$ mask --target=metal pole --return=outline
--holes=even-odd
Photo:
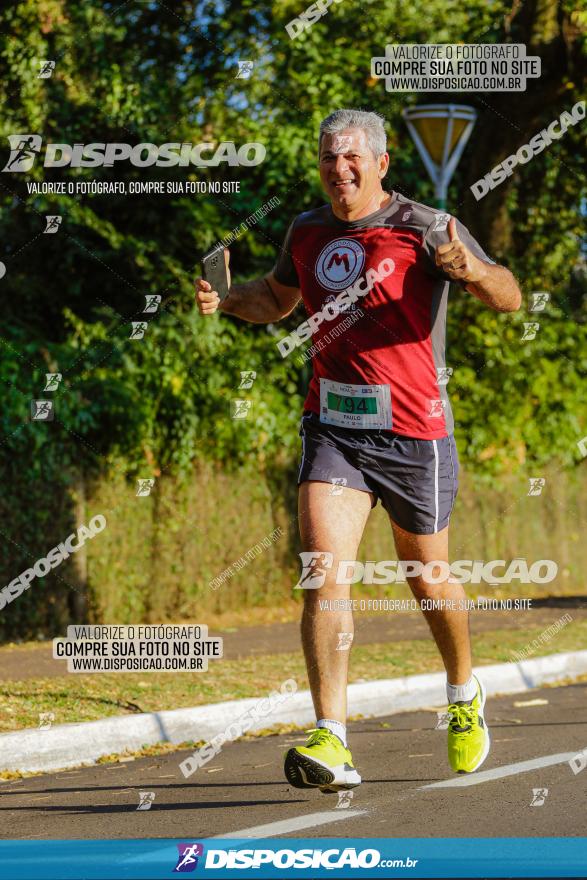
[[[449,105],[422,105],[404,110],[402,114],[406,122],[408,129],[428,173],[435,186],[435,199],[437,207],[442,212],[446,212],[448,185],[451,179],[475,124],[476,114],[474,108],[464,105],[447,104]],[[446,119],[446,127],[442,152],[437,161],[433,160],[420,136],[416,127],[412,120],[418,118],[441,118]],[[453,128],[455,119],[466,120],[466,125],[452,151],[451,150]]]

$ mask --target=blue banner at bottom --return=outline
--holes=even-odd
[[[182,839],[118,840],[0,841],[0,877],[4,880],[155,880],[185,875],[200,878],[296,878],[389,878],[540,878],[587,877],[587,838],[472,838],[406,839],[381,838],[365,839],[330,838],[236,839]]]

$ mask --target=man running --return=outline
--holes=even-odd
[[[337,650],[339,633],[353,634],[353,619],[344,602],[322,604],[343,610],[320,610],[319,600],[349,599],[350,586],[335,582],[339,560],[355,560],[370,509],[380,500],[388,513],[399,561],[448,563],[448,525],[457,490],[458,465],[451,410],[446,391],[445,328],[448,289],[452,280],[495,311],[515,311],[521,306],[521,292],[510,271],[493,263],[464,226],[450,216],[381,187],[389,165],[383,119],[374,113],[342,108],[329,116],[320,125],[319,160],[321,183],[331,203],[298,215],[291,224],[274,268],[263,278],[232,286],[220,310],[252,322],[273,323],[290,314],[302,297],[312,332],[313,374],[301,424],[302,456],[299,477],[299,523],[305,559],[316,559],[322,567],[321,589],[305,589],[301,631],[308,675],[317,721],[305,746],[289,749],[285,759],[285,774],[292,785],[329,791],[356,786],[362,781],[353,764],[346,737],[348,650]],[[437,602],[437,609],[424,611],[447,672],[449,766],[456,772],[474,772],[485,760],[491,743],[484,718],[485,690],[473,672],[467,611],[450,609],[450,602]],[[464,600],[463,586],[448,581],[431,584],[417,571],[406,578],[416,599]],[[201,279],[196,282],[198,308],[203,316],[217,311],[219,296]],[[297,345],[291,334],[281,353]]]

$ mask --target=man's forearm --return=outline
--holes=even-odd
[[[266,278],[260,278],[239,284],[231,285],[229,294],[219,307],[220,311],[254,323],[270,323],[278,320],[281,316],[279,304]]]
[[[521,292],[513,275],[509,270],[502,266],[493,265],[483,262],[483,267],[477,279],[466,284],[466,289],[487,305],[498,311],[507,312],[519,310],[521,303]]]

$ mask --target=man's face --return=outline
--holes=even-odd
[[[323,135],[320,152],[320,174],[323,187],[334,206],[338,206],[345,212],[357,209],[366,204],[381,190],[381,181],[387,170],[389,159],[387,153],[376,159],[367,143],[366,133],[362,129],[350,128],[334,135]]]

